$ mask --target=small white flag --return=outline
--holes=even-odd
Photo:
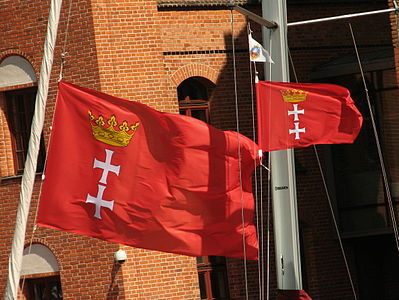
[[[250,60],[256,62],[265,62],[274,63],[270,55],[262,46],[262,45],[252,38],[251,34],[249,34],[248,37],[249,44],[249,48]]]

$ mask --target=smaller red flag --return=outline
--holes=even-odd
[[[340,86],[329,84],[297,83],[269,82],[261,81],[257,84],[258,136],[259,145],[263,151],[270,151],[309,146],[315,144],[326,144],[353,143],[361,129],[362,121],[362,116],[355,106],[348,90]]]
[[[277,294],[277,300],[312,300],[312,298],[303,290],[279,290]]]

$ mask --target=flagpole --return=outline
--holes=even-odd
[[[51,0],[46,37],[44,45],[44,53],[40,73],[38,89],[35,102],[35,109],[32,121],[30,137],[26,162],[21,182],[20,200],[17,212],[16,222],[9,261],[9,270],[7,284],[4,300],[14,300],[18,298],[18,289],[22,265],[22,261],[25,239],[25,235],[30,204],[35,178],[38,155],[40,147],[40,140],[44,122],[49,83],[53,60],[55,44],[62,2],[62,0]]]
[[[297,206],[294,154],[293,149],[271,152],[271,182],[273,205],[274,231],[277,281],[278,290],[302,290],[302,284],[299,232]],[[287,34],[286,0],[262,0],[262,17],[273,22],[277,23],[278,27],[274,29],[263,28],[263,42],[266,49],[270,48],[270,53],[275,63],[273,64],[265,64],[265,73],[267,80],[274,81],[289,82],[289,76],[288,51]]]

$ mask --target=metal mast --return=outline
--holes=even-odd
[[[294,152],[291,148],[290,150],[271,151],[271,182],[273,206],[274,228],[275,247],[277,278],[278,289],[283,290],[302,290],[302,285],[300,248],[295,175]],[[277,24],[277,28],[271,29],[263,27],[263,38],[265,49],[269,49],[275,64],[266,64],[265,69],[265,75],[267,80],[274,81],[289,82],[289,76],[288,49],[287,38],[287,23],[286,0],[262,0],[262,17]]]

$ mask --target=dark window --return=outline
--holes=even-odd
[[[6,103],[6,113],[9,125],[11,131],[13,152],[14,154],[14,162],[16,174],[21,174],[23,171],[27,153],[32,119],[34,111],[34,107],[37,88],[28,88],[19,90],[9,91],[5,93]],[[37,168],[37,172],[43,171],[45,153],[44,148],[44,142],[42,138],[41,141],[40,152],[39,154]]]
[[[180,84],[178,88],[178,92],[179,106],[180,114],[187,115],[201,120],[205,122],[209,122],[209,95],[211,91],[211,87],[209,82],[202,78],[196,77],[191,78],[187,79]]]
[[[63,299],[60,278],[59,276],[50,276],[48,277],[37,278],[29,279],[25,279],[24,288],[24,295],[26,300],[54,300]]]
[[[361,76],[357,73],[333,78],[328,81],[347,87],[350,91],[353,98],[364,119],[360,134],[353,144],[338,144],[331,147],[338,210],[341,230],[348,236],[359,236],[372,233],[376,234],[390,231],[391,224],[382,177],[381,168],[371,119]],[[398,190],[399,184],[395,175],[399,170],[399,164],[396,159],[397,155],[395,150],[399,136],[395,130],[397,121],[399,117],[398,105],[396,100],[398,92],[394,68],[376,71],[366,72],[365,77],[369,93],[372,109],[376,124],[392,194],[395,206],[398,204],[399,196]]]
[[[212,300],[225,300],[229,299],[228,294],[227,283],[226,262],[225,257],[215,256],[205,256],[197,258],[197,264],[199,280],[200,287],[200,291],[201,299]]]
[[[203,256],[197,258],[197,264],[201,299],[212,300],[225,300],[229,299],[227,282],[226,261],[225,257],[213,256]],[[182,82],[177,89],[178,93],[179,106],[180,114],[190,116],[201,120],[205,122],[209,123],[210,119],[209,112],[209,99],[212,92],[213,84],[204,78],[198,77],[191,77]]]
[[[389,235],[377,235],[375,236],[370,236],[353,239],[350,243],[352,245],[352,253],[357,276],[358,284],[359,298],[363,300],[391,300],[398,299],[399,293],[399,288],[397,283],[399,282],[399,275],[397,271],[399,267],[399,260],[395,243],[393,238]]]

